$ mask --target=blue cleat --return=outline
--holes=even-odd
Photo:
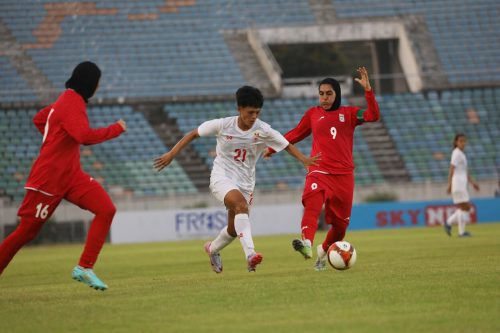
[[[470,237],[472,236],[471,233],[470,233],[466,231],[465,232],[459,235],[459,237]]]
[[[105,283],[98,278],[93,271],[93,269],[89,269],[79,266],[75,266],[72,272],[72,278],[77,281],[82,282],[86,284],[90,287],[96,289],[94,290],[99,290],[104,291],[109,287]]]
[[[447,235],[450,236],[451,236],[451,231],[452,229],[450,225],[448,225],[446,221],[445,221],[443,225],[444,227],[444,229]]]

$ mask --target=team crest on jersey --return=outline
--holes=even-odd
[[[261,138],[261,133],[262,135],[261,131],[258,130],[254,132],[253,135],[253,141],[256,142],[259,138],[260,136]]]
[[[345,121],[344,114],[339,114],[339,118],[340,122],[344,122]]]
[[[227,141],[229,141],[233,139],[233,137],[229,135],[225,135],[227,136],[225,137]]]

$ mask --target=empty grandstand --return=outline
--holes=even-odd
[[[82,149],[83,167],[116,196],[126,198],[174,197],[202,193],[207,189],[215,139],[200,139],[167,170],[159,175],[152,170],[152,159],[168,149],[181,135],[208,119],[236,114],[233,95],[239,86],[249,84],[260,87],[266,96],[262,118],[283,134],[294,126],[308,107],[317,103],[314,94],[316,78],[299,79],[312,82],[300,87],[283,79],[283,70],[271,51],[274,45],[354,42],[369,46],[369,56],[363,64],[370,68],[382,115],[381,123],[365,125],[355,136],[356,183],[359,188],[381,185],[401,189],[430,182],[443,185],[446,181],[452,138],[456,132],[465,132],[469,138],[468,154],[472,172],[480,181],[497,183],[500,161],[500,84],[499,5],[497,0],[428,1],[360,0],[199,1],[191,0],[101,1],[75,2],[60,0],[3,0],[0,4],[0,189],[2,197],[17,203],[24,196],[23,185],[42,139],[31,123],[31,116],[59,93],[75,64],[83,60],[93,60],[103,71],[101,86],[89,111],[92,127],[98,127],[123,117],[130,126],[127,135],[115,141]],[[304,169],[287,155],[279,154],[268,161],[263,161],[257,170],[257,188],[263,192],[277,190],[299,190],[303,184]],[[346,89],[344,103],[358,105],[363,103],[354,90]],[[351,73],[326,73],[322,75],[345,75],[347,87],[352,86]],[[310,139],[298,145],[305,153],[310,151]],[[384,80],[391,80],[390,90],[384,89]],[[392,57],[380,59],[381,52]],[[492,189],[486,186],[483,194]]]

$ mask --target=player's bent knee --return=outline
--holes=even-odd
[[[236,204],[232,210],[236,213],[234,214],[248,214],[248,204],[245,202],[240,202]]]
[[[113,204],[111,204],[108,208],[106,212],[108,214],[112,216],[114,216],[116,214],[117,210],[115,205]]]
[[[106,205],[100,207],[98,210],[92,212],[96,215],[99,215],[104,216],[104,215],[108,216],[112,218],[116,214],[117,210],[114,204],[113,203]]]

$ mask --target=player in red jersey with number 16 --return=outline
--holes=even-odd
[[[323,205],[325,206],[325,222],[331,226],[323,243],[317,246],[318,259],[315,264],[315,270],[320,271],[326,269],[326,252],[329,246],[337,241],[343,240],[350,221],[354,187],[353,138],[355,128],[365,122],[379,121],[380,115],[379,108],[370,84],[366,67],[362,67],[357,70],[361,77],[354,79],[364,88],[367,105],[367,109],[363,110],[358,107],[350,106],[341,106],[341,92],[339,83],[335,79],[327,78],[321,81],[319,87],[319,106],[312,107],[306,112],[297,126],[284,135],[290,143],[294,144],[313,134],[311,156],[321,154],[322,158],[318,161],[318,165],[310,167],[306,176],[302,199],[304,211],[301,223],[302,231],[302,239],[295,239],[292,243],[295,250],[299,252],[307,259],[313,257],[311,248],[318,225],[318,221]],[[273,151],[268,149],[264,157],[268,157]]]
[[[127,130],[125,121],[121,119],[107,127],[95,129],[90,128],[85,106],[98,88],[101,72],[97,65],[89,61],[78,64],[66,84],[66,89],[55,102],[36,114],[32,121],[43,136],[42,143],[39,154],[31,169],[25,188],[26,194],[18,212],[20,222],[15,231],[8,236],[0,245],[0,274],[23,245],[35,238],[44,224],[51,216],[59,204],[64,199],[95,214],[89,229],[85,247],[77,266],[73,269],[72,276],[75,280],[83,282],[97,290],[107,290],[107,285],[98,278],[93,271],[93,267],[104,243],[116,210],[115,206],[101,185],[82,170],[80,162],[80,144],[92,145],[117,137]]]

